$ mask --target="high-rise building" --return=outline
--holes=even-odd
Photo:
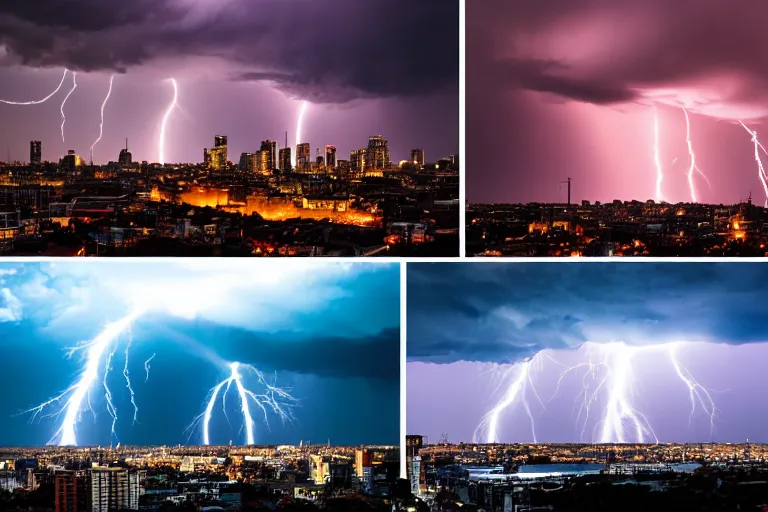
[[[216,170],[222,170],[226,168],[228,161],[228,148],[227,144],[228,140],[227,136],[216,135],[214,138],[214,147],[208,150],[210,154],[210,166]]]
[[[55,471],[55,512],[87,512],[88,490],[88,479],[85,471],[80,472],[70,471]]]
[[[42,158],[41,141],[30,141],[30,163],[34,165],[42,163]]]
[[[367,167],[367,148],[363,148],[361,149],[353,150],[350,154],[350,168],[353,174],[357,176],[361,175]]]
[[[95,467],[91,471],[91,512],[114,512],[125,509],[137,509],[139,492],[138,473],[129,473],[128,469],[120,468]]]
[[[212,156],[211,149],[207,148],[204,148],[203,162],[205,166],[210,168],[212,164]]]
[[[255,155],[252,153],[241,153],[239,164],[239,169],[245,171],[254,171],[255,167]]]
[[[291,147],[286,147],[279,150],[279,167],[280,171],[285,172],[291,172]]]
[[[276,141],[266,140],[261,142],[260,150],[262,154],[262,161],[264,164],[264,168],[259,170],[265,173],[270,173],[277,168],[277,145]]]
[[[336,166],[336,147],[332,145],[326,145],[325,152],[326,156],[325,157],[326,168],[330,171],[334,170]]]
[[[367,149],[366,168],[385,170],[390,168],[390,156],[388,144],[388,141],[379,135],[380,136],[371,136],[369,139],[369,143]]]
[[[297,170],[303,171],[307,171],[311,165],[310,144],[308,143],[301,143],[297,145],[297,155],[296,164]]]
[[[126,137],[126,147],[120,151],[118,161],[121,166],[128,166],[132,165],[132,153],[128,149],[128,140]]]
[[[411,149],[411,160],[413,164],[420,167],[424,165],[424,149]]]
[[[69,150],[66,156],[63,157],[60,161],[60,166],[63,170],[71,172],[75,171],[78,166],[79,168],[82,164],[82,158],[76,154],[74,150]]]

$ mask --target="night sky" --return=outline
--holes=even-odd
[[[410,148],[423,148],[430,161],[458,151],[458,5],[456,1],[350,0],[134,0],[123,2],[41,0],[33,3],[0,0],[0,99],[21,102],[41,100],[57,88],[65,67],[77,72],[77,88],[66,103],[65,143],[61,138],[61,103],[72,88],[72,77],[69,73],[60,91],[45,104],[29,106],[0,105],[0,160],[7,160],[7,147],[13,159],[28,160],[30,139],[43,141],[43,159],[56,160],[70,148],[87,158],[92,144],[99,136],[100,110],[109,86],[110,74],[115,74],[111,97],[105,108],[103,137],[93,151],[97,164],[116,159],[127,138],[135,160],[157,161],[161,120],[173,97],[172,77],[179,83],[178,107],[168,119],[166,145],[166,162],[200,162],[203,148],[212,146],[214,134],[229,135],[230,159],[236,162],[241,152],[256,152],[262,139],[274,139],[283,147],[286,129],[294,152],[296,128],[301,99],[310,102],[304,121],[302,142],[310,142],[312,149],[336,144],[340,158],[348,158],[350,150],[367,146],[368,135],[382,134],[389,140],[393,162],[409,158]]]
[[[105,364],[102,358],[98,382],[90,391],[94,415],[84,409],[77,428],[78,444],[202,444],[201,429],[184,430],[203,410],[210,389],[230,375],[228,363],[235,361],[255,366],[280,387],[287,388],[298,401],[293,422],[282,423],[274,413],[268,413],[269,429],[253,405],[257,444],[273,444],[305,442],[343,444],[398,444],[399,432],[399,269],[396,265],[270,264],[255,267],[230,260],[178,262],[75,262],[0,264],[0,338],[4,353],[0,369],[14,392],[4,393],[0,405],[0,445],[39,445],[47,443],[57,430],[58,419],[23,413],[70,387],[82,372],[85,354],[81,351],[68,358],[67,349],[93,339],[108,322],[114,322],[138,305],[150,307],[132,326],[128,366],[138,408],[137,423],[133,423],[133,410],[123,373],[128,335],[118,338],[107,381],[118,413],[115,438],[110,435],[111,422],[101,381]],[[233,385],[227,399],[227,420],[218,401],[211,423],[211,443],[244,443],[238,396]],[[252,374],[243,372],[245,386],[257,392],[262,391]],[[147,376],[144,364],[152,355]],[[45,412],[57,412],[55,405]]]
[[[437,439],[445,431],[452,442],[470,441],[482,418],[504,396],[510,381],[501,376],[506,370],[514,378],[522,363],[531,362],[531,383],[526,394],[535,421],[537,441],[599,441],[599,415],[607,409],[610,380],[597,395],[589,421],[579,416],[581,389],[588,384],[591,390],[607,373],[605,367],[596,368],[596,380],[591,378],[589,365],[625,353],[631,353],[627,371],[612,363],[612,370],[632,375],[632,405],[648,418],[659,441],[767,441],[764,426],[768,411],[761,397],[768,380],[761,366],[768,354],[768,308],[756,283],[768,281],[768,267],[749,263],[586,263],[572,264],[542,263],[462,264],[410,264],[408,271],[408,316],[407,411],[408,431]],[[503,441],[531,442],[534,438],[525,410],[519,402],[506,410],[500,436]],[[714,422],[698,400],[692,412],[689,388],[676,373],[669,351],[673,349],[684,372],[706,389],[716,406]],[[582,365],[564,374],[565,369]]]
[[[559,183],[573,177],[573,200],[655,199],[656,177],[653,147],[653,110],[658,109],[660,162],[663,168],[662,198],[674,202],[692,200],[687,178],[690,161],[686,140],[685,107],[690,115],[692,146],[698,167],[709,179],[711,188],[697,172],[693,180],[699,202],[733,203],[750,196],[761,206],[766,196],[759,178],[751,136],[737,123],[740,119],[768,141],[768,130],[763,121],[768,112],[767,32],[768,4],[759,0],[685,0],[675,1],[582,0],[520,1],[491,0],[467,4],[467,199],[476,202],[565,202],[567,189]]]

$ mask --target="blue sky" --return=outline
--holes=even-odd
[[[0,438],[4,445],[43,444],[50,440],[58,425],[58,418],[32,418],[22,412],[60,393],[77,380],[84,363],[84,350],[68,357],[67,348],[92,340],[104,327],[137,307],[144,311],[129,331],[115,340],[112,369],[107,378],[118,413],[115,438],[110,435],[111,417],[107,414],[101,378],[90,394],[95,415],[84,411],[77,428],[79,444],[107,444],[118,441],[131,444],[201,443],[201,430],[183,431],[202,410],[209,389],[229,376],[228,362],[237,361],[255,366],[290,391],[300,404],[295,410],[296,421],[284,424],[271,413],[269,429],[255,413],[257,443],[297,443],[301,440],[345,444],[374,443],[397,444],[399,431],[399,269],[398,265],[289,262],[265,263],[241,260],[190,261],[106,261],[4,264],[0,266],[0,338],[3,348],[0,371],[14,389],[0,400]],[[218,405],[210,428],[213,443],[243,444],[237,395],[232,387],[227,405],[229,424]],[[124,375],[126,345],[131,340],[127,363],[138,410],[136,424]],[[243,382],[259,393],[259,383],[250,375]],[[143,362],[152,357],[148,379]]]

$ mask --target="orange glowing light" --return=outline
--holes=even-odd
[[[733,225],[733,229],[735,230],[739,230],[740,226],[739,222],[734,222]]]

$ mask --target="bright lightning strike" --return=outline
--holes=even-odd
[[[90,149],[91,153],[91,158],[93,161],[93,152],[94,148],[102,138],[103,134],[104,116],[104,111],[107,104],[110,98],[112,91],[113,85],[114,75],[110,76],[108,92],[101,106],[100,113],[101,117],[99,135],[95,142],[92,145]]]
[[[173,87],[174,93],[172,101],[165,113],[162,120],[159,141],[159,163],[164,166],[165,163],[165,138],[167,122],[171,114],[177,105],[178,99],[178,87],[175,79],[169,79]]]
[[[44,98],[40,100],[30,101],[24,102],[20,102],[5,100],[0,99],[0,103],[12,105],[22,106],[29,105],[35,105],[44,103],[57,94],[62,87],[66,78],[68,71],[69,70],[65,69],[62,77],[60,82],[58,86],[54,91]]]
[[[701,385],[679,359],[677,352],[682,343],[676,343],[642,347],[629,346],[623,343],[612,343],[606,344],[586,343],[584,349],[589,358],[588,362],[567,366],[556,361],[544,350],[529,360],[513,365],[502,377],[508,381],[507,391],[501,400],[484,416],[475,432],[475,442],[500,443],[499,432],[503,426],[501,414],[517,406],[522,407],[530,424],[533,438],[536,443],[535,421],[529,402],[529,391],[539,398],[531,370],[533,364],[537,365],[540,373],[545,357],[564,368],[559,375],[553,398],[559,393],[561,385],[568,375],[573,373],[581,375],[579,392],[574,401],[574,408],[579,408],[576,420],[583,441],[585,431],[596,408],[600,407],[601,411],[592,431],[592,442],[605,443],[615,443],[659,441],[649,420],[635,405],[637,394],[634,373],[634,359],[641,353],[661,351],[668,360],[676,376],[688,392],[690,404],[689,426],[697,410],[701,409],[708,416],[711,436],[714,432],[717,407],[709,391]]]
[[[112,399],[112,393],[107,383],[107,378],[112,368],[112,360],[119,337],[129,332],[131,324],[142,315],[143,311],[137,309],[115,322],[109,324],[91,341],[81,346],[72,349],[70,355],[80,351],[85,352],[85,360],[82,373],[74,384],[57,396],[28,411],[34,413],[33,418],[55,404],[62,404],[58,410],[43,417],[57,416],[63,418],[54,436],[48,443],[65,446],[77,446],[76,427],[80,420],[83,410],[93,410],[91,406],[90,395],[98,383],[101,364],[104,359],[103,375],[101,381],[103,387],[107,410],[112,419],[112,432],[114,436],[117,419],[117,411]],[[127,372],[127,363],[123,374],[126,379],[127,385],[133,399],[133,392]]]
[[[743,122],[739,121],[742,127],[751,135],[752,141],[754,145],[754,157],[756,162],[758,166],[758,175],[760,180],[762,184],[767,198],[768,198],[768,184],[766,181],[767,175],[760,157],[759,152],[759,148],[763,148],[759,141],[757,137],[757,132],[749,129]],[[762,151],[765,151],[764,147]]]
[[[302,142],[301,135],[303,120],[309,104],[307,100],[303,100],[301,104],[298,118],[297,122],[296,135],[296,146]],[[296,163],[297,155],[295,150],[292,154],[292,164],[295,168]]]
[[[62,118],[61,131],[62,141],[65,142],[64,128],[66,121],[66,117],[64,112],[64,108],[69,98],[75,90],[77,86],[76,78],[77,74],[76,72],[72,72],[73,84],[72,88],[65,97],[61,105],[60,110]]]
[[[198,423],[202,423],[203,445],[210,445],[210,423],[217,400],[221,395],[223,412],[226,418],[226,397],[231,387],[234,383],[240,400],[240,408],[246,435],[246,445],[255,445],[255,423],[252,416],[250,406],[252,404],[259,408],[263,413],[265,422],[269,427],[268,418],[268,412],[275,413],[282,421],[293,420],[292,408],[298,403],[290,394],[288,390],[269,384],[261,372],[250,365],[234,362],[229,365],[230,373],[229,377],[212,388],[205,410],[187,429],[193,429]],[[243,381],[242,368],[256,375],[258,383],[263,389],[262,393],[258,394],[245,387]]]
[[[654,135],[653,147],[654,155],[654,162],[656,169],[656,182],[655,189],[656,201],[659,202],[663,200],[661,189],[663,178],[663,170],[661,162],[659,138],[659,122],[657,109],[654,107],[653,111],[654,113],[653,121]]]
[[[145,383],[148,382],[149,376],[150,367],[149,363],[153,360],[156,355],[157,354],[153,354],[151,357],[144,362],[145,373],[146,373]]]

